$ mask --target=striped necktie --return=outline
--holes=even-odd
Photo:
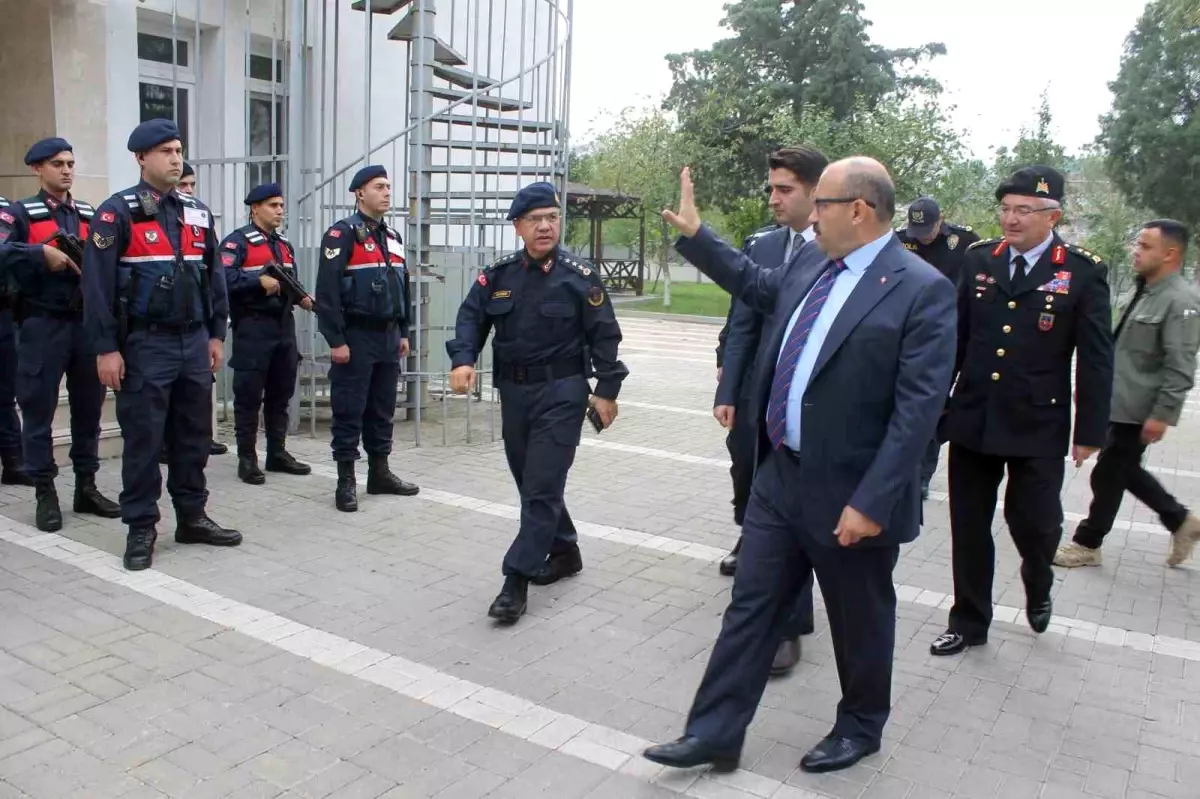
[[[768,437],[774,449],[779,449],[783,444],[786,432],[786,410],[788,397],[798,361],[821,310],[828,298],[837,276],[846,268],[842,260],[828,262],[804,302],[798,318],[781,350],[781,355],[778,360],[768,402],[766,420]]]

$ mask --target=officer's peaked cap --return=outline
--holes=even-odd
[[[1015,172],[997,188],[995,196],[998,202],[1008,195],[1039,197],[1061,202],[1065,194],[1065,179],[1061,172],[1051,167],[1042,165],[1034,165],[1021,168]]]
[[[349,191],[354,192],[376,178],[387,178],[388,174],[384,166],[380,165],[369,165],[361,169],[357,172],[349,185]]]
[[[521,189],[515,196],[508,212],[507,219],[511,221],[519,218],[532,210],[543,208],[555,208],[559,206],[559,198],[553,185],[548,182],[535,182]]]
[[[268,183],[256,187],[250,190],[244,201],[245,205],[252,205],[277,197],[283,196],[280,186],[276,183]]]
[[[40,140],[31,146],[25,156],[24,161],[25,165],[32,165],[40,163],[64,151],[73,151],[72,145],[63,138],[52,137]]]
[[[128,150],[135,153],[144,153],[166,142],[181,139],[180,131],[175,123],[169,119],[156,118],[142,123],[135,128],[129,138],[127,146]]]

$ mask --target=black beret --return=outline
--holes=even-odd
[[[380,177],[387,178],[388,174],[384,166],[380,165],[369,165],[359,170],[355,175],[349,186],[349,191],[354,192],[369,182]]]
[[[515,220],[530,211],[542,208],[556,208],[561,204],[553,184],[546,182],[535,182],[521,189],[515,196],[510,207],[507,218],[509,220]]]
[[[73,147],[63,138],[53,137],[41,140],[32,145],[26,154],[24,160],[25,165],[32,165],[40,163],[64,151],[73,151]]]
[[[127,146],[128,150],[135,153],[144,153],[166,142],[182,139],[177,125],[172,121],[167,119],[157,118],[142,123],[135,128],[129,138]]]
[[[188,162],[184,162],[181,173],[181,179],[187,177],[195,175],[194,169]]]
[[[252,205],[276,197],[282,197],[283,194],[278,183],[270,183],[258,186],[250,190],[243,202],[247,205]]]
[[[1065,177],[1057,170],[1049,166],[1036,165],[1020,168],[1015,172],[996,189],[995,198],[999,202],[1007,195],[1014,195],[1044,198],[1060,202],[1063,200],[1065,192]]]

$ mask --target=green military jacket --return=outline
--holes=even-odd
[[[1147,286],[1118,333],[1115,349],[1114,390],[1110,417],[1113,422],[1140,424],[1151,418],[1172,425],[1178,424],[1187,394],[1193,386],[1197,351],[1200,346],[1200,295],[1180,274],[1176,273],[1154,284]]]

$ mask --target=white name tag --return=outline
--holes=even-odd
[[[394,239],[389,237],[387,240],[388,242],[388,247],[390,252],[403,257],[404,255],[404,247],[401,243]]]
[[[207,229],[210,225],[208,212],[206,210],[190,207],[184,207],[184,223],[188,225],[193,225]]]

